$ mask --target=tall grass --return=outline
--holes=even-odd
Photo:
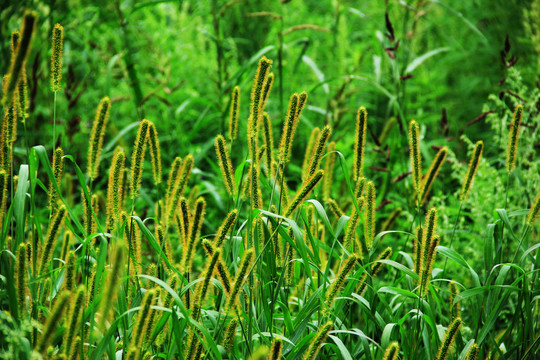
[[[482,165],[483,142],[477,142],[460,191],[438,185],[445,162],[459,162],[448,146],[440,148],[424,175],[421,158],[431,156],[421,135],[422,122],[410,121],[409,149],[388,157],[412,172],[392,182],[366,169],[366,154],[374,148],[366,134],[371,121],[364,106],[359,107],[353,146],[341,148],[329,124],[314,132],[309,142],[299,136],[298,128],[309,102],[306,91],[293,92],[283,121],[272,120],[265,110],[274,80],[271,60],[262,56],[255,74],[247,123],[240,120],[240,86],[232,91],[228,144],[221,134],[208,134],[209,147],[216,146],[207,162],[212,169],[199,168],[197,152],[162,159],[158,120],[141,119],[132,148],[102,146],[115,101],[103,96],[95,117],[86,159],[77,159],[59,147],[50,161],[50,150],[39,144],[15,159],[13,151],[16,116],[12,115],[21,93],[17,91],[28,49],[20,45],[13,57],[4,94],[0,173],[1,234],[0,351],[5,358],[98,359],[174,359],[246,359],[250,358],[293,359],[339,358],[348,359],[460,359],[464,358],[533,359],[540,348],[538,258],[535,225],[539,211],[539,197],[521,186],[513,190],[531,198],[530,209],[505,209],[512,204],[500,204],[492,223],[485,228],[483,251],[478,244],[470,244],[484,261],[473,261],[451,247],[465,200],[470,193],[481,191],[473,180]],[[509,167],[496,175],[507,176],[519,168],[519,128],[515,115],[509,140]],[[389,199],[404,198],[408,219],[384,211]],[[444,210],[455,205],[456,221],[453,226],[437,208],[435,196],[450,198]],[[31,38],[33,22],[31,13],[23,20],[22,39]],[[274,149],[272,129],[283,127],[278,148]],[[395,150],[408,141],[406,133],[394,139]],[[162,182],[162,167],[170,169],[167,184]],[[209,183],[222,191],[199,191]],[[495,154],[489,161],[501,162],[505,154]],[[526,111],[519,105],[519,121]],[[79,163],[87,163],[87,171],[80,170]]]

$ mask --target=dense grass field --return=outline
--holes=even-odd
[[[0,359],[432,359],[537,359],[540,353],[540,269],[538,219],[540,212],[540,77],[540,2],[415,0],[375,2],[333,1],[118,1],[89,3],[24,0],[0,4],[0,66],[2,73],[0,156]]]

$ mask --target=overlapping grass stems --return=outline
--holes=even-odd
[[[533,257],[537,248],[528,237],[540,211],[540,194],[527,213],[526,226],[513,259],[521,250],[522,258],[512,266],[533,269],[517,277],[509,291],[499,289],[511,267],[498,263],[504,269],[481,278],[451,246],[463,205],[482,160],[483,142],[476,143],[459,197],[461,201],[451,240],[437,224],[438,210],[430,207],[423,225],[420,216],[429,202],[429,193],[450,152],[444,147],[436,154],[426,174],[422,175],[420,125],[414,120],[410,122],[411,214],[416,214],[408,231],[377,232],[377,194],[375,181],[364,173],[368,111],[363,106],[358,109],[352,172],[349,178],[347,161],[332,138],[329,125],[312,130],[298,180],[289,166],[296,132],[308,93],[291,95],[278,149],[273,148],[273,122],[265,109],[273,85],[272,61],[264,57],[260,60],[253,85],[247,131],[247,161],[234,164],[230,153],[240,153],[243,145],[238,133],[247,127],[239,121],[240,87],[233,88],[228,139],[218,134],[215,140],[216,160],[222,173],[214,178],[223,182],[230,204],[221,226],[202,227],[210,209],[194,183],[188,193],[195,164],[193,154],[180,154],[171,163],[166,185],[162,183],[162,163],[157,124],[144,118],[139,125],[129,165],[125,163],[130,149],[115,148],[107,181],[98,181],[109,110],[114,104],[105,96],[98,106],[89,146],[86,175],[60,147],[55,150],[51,166],[44,146],[35,146],[14,178],[13,146],[19,112],[25,113],[24,69],[37,17],[33,13],[26,14],[4,86],[2,131],[0,141],[0,196],[2,293],[0,303],[3,313],[2,333],[11,325],[18,330],[17,335],[0,339],[1,350],[17,358],[29,358],[32,353],[53,359],[114,359],[120,352],[124,359],[176,358],[193,359],[205,358],[220,359],[266,358],[277,359],[354,358],[394,360],[400,358],[505,358],[503,345],[517,341],[510,328],[497,333],[494,324],[503,303],[514,289],[527,316],[536,316],[534,296],[539,261]],[[518,104],[511,127],[507,158],[508,174],[515,169],[520,126],[524,108]],[[448,279],[447,269],[435,269],[438,253],[466,268],[473,278],[473,286],[467,279]],[[538,330],[534,326],[513,350],[528,358],[538,349]],[[81,198],[69,201],[64,190],[65,174],[78,181]],[[488,314],[475,313],[469,301],[479,294],[488,297],[486,307],[498,309]],[[154,191],[144,188],[146,147],[150,153]],[[55,93],[60,90],[61,61],[53,57],[52,86]],[[398,215],[390,214],[382,228],[390,230]],[[390,238],[412,236],[413,241],[391,243]],[[42,222],[41,214],[48,205],[49,221]],[[296,191],[288,191],[288,185],[296,184]],[[63,46],[55,42],[55,52]],[[148,200],[156,205],[147,209]]]

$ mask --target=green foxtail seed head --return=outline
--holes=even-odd
[[[53,29],[52,42],[51,69],[51,88],[53,92],[61,91],[62,67],[63,45],[63,28],[60,24],[56,24]]]
[[[309,195],[322,178],[324,174],[324,170],[317,170],[309,180],[304,183],[291,202],[284,216],[289,217],[297,208],[300,204],[304,202]]]
[[[517,150],[520,130],[520,126],[522,121],[523,115],[523,104],[518,104],[515,109],[512,122],[510,126],[510,130],[508,142],[507,157],[506,167],[508,172],[510,172],[515,168],[515,164],[517,155]]]
[[[189,229],[188,238],[186,245],[183,261],[183,265],[184,273],[188,273],[190,272],[193,259],[193,251],[198,240],[203,221],[204,220],[206,203],[203,197],[199,197],[197,200],[195,210],[191,224]]]
[[[64,233],[61,252],[60,259],[67,261],[67,257],[68,249],[69,249],[71,245],[71,241],[73,237],[73,233],[71,231],[67,230]]]
[[[379,261],[383,260],[387,260],[392,254],[392,247],[388,247],[382,251],[373,263],[371,268],[372,270],[372,277],[375,277],[378,273],[384,264],[384,263]]]
[[[177,274],[173,274],[169,279],[168,284],[171,289],[176,293],[178,289],[178,285],[180,281],[178,276]],[[166,308],[171,308],[171,306],[173,302],[173,295],[168,292],[166,292],[163,302],[163,306]]]
[[[254,252],[253,248],[246,249],[246,251],[238,267],[236,276],[235,281],[227,299],[225,310],[229,313],[233,311],[236,304],[237,298],[239,293],[242,288],[249,270],[251,268],[254,257]]]
[[[121,207],[123,193],[124,181],[125,153],[122,148],[117,147],[115,150],[109,174],[107,194],[107,228],[112,232],[116,227],[116,223],[119,219],[120,213],[122,206]]]
[[[266,81],[264,85],[263,93],[262,97],[263,101],[261,107],[261,111],[264,111],[270,92],[272,88],[275,77],[274,73],[269,73],[267,77]]]
[[[178,178],[179,178],[182,168],[182,159],[179,157],[175,157],[171,165],[167,182],[167,189],[165,197],[165,204],[169,204],[170,200],[171,194]]]
[[[366,141],[367,121],[367,112],[366,108],[362,106],[358,110],[357,114],[356,127],[356,133],[354,151],[353,179],[356,180],[363,175],[363,168],[365,148]]]
[[[437,223],[437,209],[435,208],[431,208],[426,216],[425,223],[425,230],[423,238],[426,239],[431,240],[434,235],[435,235]]]
[[[207,262],[207,266],[204,272],[204,281],[199,283],[196,291],[192,316],[193,319],[198,320],[199,318],[201,309],[207,293],[211,278],[213,274],[217,264],[220,258],[221,252],[221,248],[216,248],[209,262]]]
[[[27,271],[26,254],[26,243],[21,243],[17,252],[17,299],[19,315],[20,318],[25,318],[27,309],[26,302],[26,275]]]
[[[168,222],[172,221],[176,210],[181,197],[187,184],[194,165],[194,160],[193,155],[189,154],[185,158],[183,162],[182,169],[180,175],[177,179],[170,196],[170,203],[167,205],[168,209],[168,217],[167,215]]]
[[[219,165],[225,185],[227,192],[233,197],[235,192],[236,187],[234,179],[234,172],[228,148],[225,139],[222,135],[218,135],[215,140],[215,148],[218,160]]]
[[[93,302],[94,298],[96,298],[98,294],[99,288],[99,286],[95,286],[98,284],[99,280],[97,277],[97,265],[98,264],[94,263],[90,271],[89,289],[87,301],[87,306],[90,306]]]
[[[424,231],[423,227],[419,225],[416,229],[415,236],[413,240],[414,272],[420,276],[421,270],[422,255],[422,251],[423,237]]]
[[[63,162],[64,152],[61,148],[57,148],[54,153],[52,165],[54,180],[56,183],[57,187],[60,187],[63,173]],[[55,187],[51,181],[49,187],[49,205],[52,212],[56,211],[58,207],[58,203],[59,195]]]
[[[251,205],[252,209],[258,209],[262,208],[262,204],[261,200],[258,195],[259,195],[259,175],[260,175],[258,165],[257,167],[253,161],[250,167],[250,195]]]
[[[359,213],[353,205],[352,209],[351,214],[343,240],[344,246],[348,251],[352,251],[352,248],[356,234],[356,230],[360,217]],[[361,212],[365,202],[364,196],[357,199],[358,209]]]
[[[215,238],[214,243],[213,242],[214,247],[221,247],[228,233],[232,227],[235,223],[238,216],[238,210],[236,209],[232,209],[234,210],[230,211],[220,227]]]
[[[386,349],[385,354],[384,352],[383,360],[397,360],[399,353],[399,346],[398,342],[392,342]]]
[[[321,131],[320,135],[317,141],[314,145],[313,153],[310,162],[307,179],[311,177],[319,167],[321,160],[325,150],[326,144],[331,134],[331,129],[327,124]]]
[[[532,226],[538,217],[538,216],[540,212],[540,191],[539,193],[536,197],[531,207],[527,217],[527,225]]]
[[[298,103],[296,109],[295,118],[296,126],[297,124],[299,119],[302,111],[307,101],[307,97],[308,97],[307,93],[304,91],[298,95]]]
[[[449,285],[449,304],[451,311],[451,316],[452,318],[461,316],[461,310],[460,312],[461,305],[459,301],[458,301],[454,304],[455,299],[459,294],[459,288],[456,282],[450,282]]]
[[[94,121],[90,139],[88,155],[88,163],[87,174],[94,180],[98,175],[100,156],[103,143],[103,139],[109,115],[110,105],[110,101],[109,97],[105,97],[99,103]]]
[[[473,182],[476,173],[481,160],[483,149],[483,141],[478,141],[475,145],[473,151],[469,164],[468,170],[464,181],[462,187],[460,195],[461,200],[465,200],[469,192]]]
[[[456,317],[452,322],[447,329],[442,343],[440,347],[437,355],[436,360],[446,360],[450,351],[450,349],[454,341],[456,335],[461,327],[462,321],[460,317]]]
[[[96,215],[91,217],[91,233],[95,234],[97,231],[97,223],[96,219],[99,215],[99,198],[98,194],[92,194],[91,201],[91,206],[95,214]],[[98,241],[100,239],[96,238],[95,237],[94,241]]]
[[[270,355],[267,360],[281,360],[281,355],[283,344],[283,340],[278,336],[274,338],[271,349],[270,354]]]
[[[285,284],[290,287],[293,285],[294,276],[295,268],[295,264],[293,260],[294,258],[295,251],[293,247],[289,244],[288,243],[286,254],[286,267]],[[292,231],[292,229],[290,229],[288,233],[289,237],[294,240],[294,235]]]
[[[253,155],[255,154],[258,130],[259,120],[262,115],[262,106],[264,101],[263,94],[268,74],[272,64],[272,61],[263,56],[260,60],[255,77],[251,97],[250,115],[248,121],[248,141],[250,144],[250,152],[252,160],[256,159]],[[255,143],[255,148],[251,142],[252,138]]]
[[[181,234],[182,238],[182,242],[185,247],[188,241],[189,231],[191,224],[191,211],[189,207],[186,199],[182,197],[180,200],[179,207],[180,213],[177,217],[178,221],[178,225],[180,230],[179,234]]]
[[[420,277],[420,282],[421,296],[426,296],[429,290],[430,280],[434,265],[438,244],[439,246],[440,238],[438,235],[434,235],[432,239],[429,244],[429,248],[427,247],[422,251],[427,251],[427,254],[422,258],[425,259],[423,264],[423,268]]]
[[[291,97],[289,102],[288,109],[284,125],[280,143],[279,152],[279,160],[282,164],[286,164],[290,158],[290,154],[295,131],[296,131],[296,111],[298,104],[298,94],[294,93]]]
[[[327,153],[325,160],[324,171],[326,175],[324,180],[323,191],[323,198],[326,200],[330,199],[332,186],[334,168],[336,156],[336,143],[333,141],[328,144]]]
[[[62,224],[65,217],[67,211],[64,205],[61,205],[59,209],[53,215],[49,224],[47,232],[46,239],[44,245],[42,249],[42,253],[40,265],[39,275],[44,275],[47,268],[48,268],[51,258],[58,232]]]
[[[320,348],[325,341],[329,333],[333,328],[333,321],[329,321],[323,325],[315,335],[311,341],[309,346],[302,360],[314,360],[319,352]]]
[[[227,294],[231,291],[231,277],[226,266],[225,265],[220,255],[217,263],[217,267],[216,271],[218,275],[222,282],[222,284]],[[208,239],[204,239],[201,243],[207,255],[211,258],[214,253],[214,245]]]
[[[81,312],[84,311],[85,298],[86,288],[82,285],[78,287],[74,303],[71,304],[71,313],[65,334],[64,333],[63,349],[63,353],[67,355],[71,360],[73,351],[75,351],[77,343],[74,342],[75,337],[79,331],[80,327]]]
[[[376,232],[375,215],[376,203],[376,196],[374,183],[372,181],[368,181],[366,187],[366,215],[364,225],[365,223],[365,236],[366,244],[368,248],[367,251],[371,249]]]
[[[142,301],[141,306],[137,317],[137,321],[133,330],[132,337],[133,344],[137,344],[139,347],[137,351],[137,358],[139,358],[142,351],[142,345],[143,337],[146,333],[148,324],[150,319],[151,306],[155,295],[155,290],[150,290],[146,292],[146,293]]]
[[[353,253],[349,256],[345,262],[341,267],[334,281],[327,291],[325,303],[328,309],[332,308],[336,297],[337,297],[342,289],[349,274],[354,268],[355,263],[358,259],[357,255]]]
[[[93,215],[92,211],[91,202],[92,195],[88,186],[88,185],[84,184],[81,186],[85,186],[88,192],[90,197],[90,201],[89,201],[84,192],[82,188],[81,191],[81,202],[83,209],[84,216],[83,221],[84,228],[86,233],[86,237],[93,233],[92,232]]]
[[[239,105],[240,107],[240,90],[239,86],[235,86],[233,89],[231,103],[229,119],[229,139],[232,143],[237,137],[238,131]]]
[[[238,325],[238,319],[235,317],[230,320],[230,321],[226,329],[225,334],[223,340],[223,345],[227,353],[230,353],[234,344],[234,338],[236,333],[236,329]]]
[[[465,360],[476,360],[478,359],[479,349],[480,351],[478,344],[475,343],[470,349],[469,352],[468,352]]]
[[[37,16],[35,12],[31,11],[27,11],[24,16],[23,22],[16,52],[12,57],[9,73],[9,80],[4,89],[3,103],[6,107],[12,102],[19,80],[31,48],[31,45],[37,20]]]
[[[331,198],[330,198],[327,200],[327,204],[329,208],[336,218],[338,219],[345,214],[344,212],[339,206],[335,200]]]
[[[14,91],[18,99],[18,103],[17,114],[20,120],[20,121],[24,123],[27,116],[26,112],[29,106],[28,99],[28,87],[27,76],[25,68],[23,67],[19,76],[18,88]],[[17,29],[12,32],[12,36],[11,49],[12,57],[16,56],[18,46],[20,38],[20,33]]]
[[[8,155],[8,160],[4,160],[4,164],[11,164],[11,160],[9,158],[11,155],[12,143],[16,141],[17,135],[17,113],[18,107],[16,103],[12,102],[9,106],[5,106],[4,113],[2,128],[1,130],[2,134],[2,141],[8,149],[5,155]],[[8,83],[9,81],[9,76],[3,76],[3,84]]]
[[[263,125],[264,145],[266,149],[265,153],[266,173],[269,179],[274,173],[273,163],[274,161],[273,153],[274,143],[271,119],[266,111],[263,115]]]
[[[422,192],[420,204],[422,205],[426,200],[428,196],[430,190],[440,169],[444,163],[449,150],[445,146],[439,150],[431,164],[429,169],[424,179],[422,186]]]
[[[40,353],[44,353],[48,347],[55,334],[59,324],[64,315],[64,312],[69,301],[71,294],[70,292],[65,291],[60,293],[55,300],[53,308],[48,317],[44,328],[38,341],[36,346],[36,350]]]
[[[132,159],[130,195],[133,200],[138,196],[138,190],[141,182],[144,160],[145,149],[146,143],[146,139],[150,122],[144,118],[140,123],[133,150]]]
[[[76,276],[76,261],[77,259],[76,254],[72,251],[70,251],[65,265],[65,280],[64,287],[65,285],[65,290],[71,291],[75,290]]]
[[[147,139],[151,157],[152,168],[153,174],[154,184],[159,185],[162,180],[162,173],[161,156],[159,140],[156,128],[154,123],[150,122]]]
[[[421,162],[419,131],[418,125],[415,120],[411,120],[409,127],[409,136],[410,158],[412,172],[413,184],[418,198],[421,193],[421,181],[422,177]]]
[[[307,174],[311,159],[313,154],[313,150],[316,142],[319,137],[320,133],[320,129],[319,127],[315,127],[312,131],[309,139],[308,142],[305,153],[302,168],[303,179],[308,178]]]

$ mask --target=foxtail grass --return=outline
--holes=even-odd
[[[229,313],[233,312],[236,305],[238,296],[245,282],[248,271],[251,267],[254,259],[254,250],[251,248],[245,252],[243,257],[239,264],[235,278],[235,280],[227,299],[225,307],[225,312]]]
[[[513,115],[512,123],[510,125],[510,129],[508,142],[507,155],[506,168],[508,172],[511,172],[515,167],[517,156],[517,150],[521,124],[523,116],[523,104],[518,104],[515,109]]]
[[[62,69],[63,55],[63,27],[59,24],[55,24],[53,29],[52,42],[51,69],[51,90],[54,92],[60,91],[61,89]]]
[[[475,177],[479,164],[481,160],[483,149],[483,141],[478,141],[475,145],[469,164],[467,173],[464,181],[462,187],[460,194],[460,199],[465,200],[469,192]]]
[[[333,175],[336,156],[336,143],[333,141],[328,144],[327,150],[327,154],[325,160],[324,171],[326,175],[324,179],[323,188],[323,198],[327,201],[331,196],[333,181]]]
[[[314,360],[316,357],[321,347],[324,343],[329,333],[333,328],[333,321],[329,321],[320,328],[311,341],[307,350],[302,360]]]
[[[16,53],[13,54],[11,61],[9,72],[9,79],[4,89],[3,102],[4,106],[9,106],[13,100],[14,94],[18,84],[20,76],[25,66],[31,47],[37,21],[37,16],[35,12],[31,11],[27,11],[24,16]]]
[[[43,245],[40,264],[39,273],[40,275],[44,275],[50,263],[57,236],[58,233],[66,215],[67,211],[65,206],[61,205],[57,212],[53,215],[49,224],[45,241]]]
[[[356,180],[363,176],[363,168],[365,152],[366,137],[367,127],[367,112],[366,108],[362,106],[358,109],[356,123],[356,132],[354,150],[353,177],[354,180]]]
[[[350,272],[353,270],[357,260],[358,260],[358,256],[353,253],[347,259],[343,264],[340,269],[335,279],[332,284],[328,289],[325,299],[325,304],[328,310],[332,308],[336,297],[338,296],[341,291]]]
[[[62,148],[57,148],[54,153],[52,165],[54,180],[59,189],[60,188],[62,179],[63,171],[63,160],[64,152]],[[58,206],[59,195],[54,187],[51,179],[49,187],[49,204],[52,214],[57,210]]]
[[[366,187],[366,194],[365,198],[366,208],[365,223],[364,232],[367,249],[365,250],[369,251],[372,247],[376,232],[375,214],[376,204],[375,205],[376,198],[375,187],[373,181],[368,181]]]
[[[124,182],[125,152],[120,148],[116,148],[114,154],[109,172],[107,195],[107,206],[106,210],[107,214],[107,227],[111,232],[116,228],[116,224],[120,217],[120,212],[122,208]]]
[[[229,139],[232,143],[237,137],[238,133],[238,120],[239,116],[240,96],[240,89],[237,85],[233,89],[230,109],[229,120]]]
[[[133,153],[132,155],[131,170],[130,197],[134,200],[138,195],[138,190],[140,186],[141,181],[144,162],[144,158],[146,143],[146,139],[150,122],[144,118],[140,123],[135,142]]]
[[[225,187],[230,196],[234,196],[236,187],[234,179],[234,171],[233,169],[229,151],[224,137],[222,135],[218,135],[215,140],[215,148],[221,173],[225,183]]]
[[[307,173],[308,180],[318,169],[323,155],[325,150],[326,144],[331,134],[331,128],[327,125],[322,129],[318,138],[313,148],[313,153],[310,160],[309,167]]]
[[[289,217],[298,207],[302,203],[306,200],[309,195],[320,181],[324,174],[324,170],[319,170],[314,173],[312,177],[304,183],[295,196],[289,205],[285,213],[284,217]]]
[[[440,169],[444,163],[449,150],[445,146],[438,151],[438,152],[433,160],[427,173],[426,174],[422,184],[422,193],[420,203],[421,205],[425,203],[429,194],[431,188]]]
[[[409,136],[410,158],[412,173],[413,184],[417,195],[416,195],[418,200],[421,193],[421,185],[422,175],[420,145],[419,130],[417,122],[415,120],[411,120],[409,127]]]
[[[313,150],[316,142],[319,137],[321,130],[319,127],[315,127],[312,131],[307,144],[303,162],[302,169],[303,178],[308,178],[307,174],[309,165],[310,165],[310,161],[313,154]]]
[[[152,169],[154,182],[155,186],[161,184],[162,178],[161,151],[157,131],[154,123],[150,121],[147,138],[151,157]]]
[[[289,161],[290,157],[291,149],[297,124],[296,119],[296,112],[298,105],[299,97],[297,93],[294,93],[291,97],[289,103],[286,117],[282,133],[279,149],[279,159],[280,163],[285,164]]]
[[[451,347],[460,328],[462,323],[461,317],[456,317],[452,322],[447,329],[444,336],[443,341],[440,346],[436,360],[446,360],[450,351]]]
[[[52,310],[48,316],[40,337],[36,345],[36,349],[38,352],[43,354],[50,345],[53,338],[55,334],[59,324],[63,319],[65,310],[68,304],[71,294],[70,292],[65,291],[57,295],[54,306]]]
[[[103,144],[103,139],[108,120],[110,108],[110,99],[106,96],[99,103],[94,121],[89,143],[87,173],[89,177],[93,179],[97,178],[99,171],[100,156]]]
[[[399,353],[399,344],[396,342],[392,342],[386,349],[383,358],[383,360],[397,360]]]

